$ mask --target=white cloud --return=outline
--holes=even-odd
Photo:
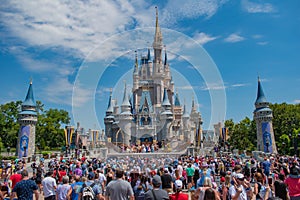
[[[252,34],[252,38],[257,39],[259,39],[263,37],[263,35],[257,34],[253,35]]]
[[[295,104],[300,104],[300,99],[297,99],[293,101]]]
[[[252,1],[246,0],[242,0],[241,5],[242,3],[242,8],[246,11],[250,13],[271,13],[276,12],[276,10],[272,4],[268,3],[267,3],[260,1],[260,3],[250,2]]]
[[[234,88],[237,87],[242,87],[247,86],[250,84],[242,83],[238,83],[237,84],[233,84],[230,86]]]
[[[263,46],[268,44],[268,42],[267,41],[263,41],[261,42],[257,42],[257,44]]]
[[[200,44],[203,45],[207,43],[216,39],[218,38],[216,37],[214,37],[202,32],[199,33],[198,31],[196,34],[195,32],[193,39]]]
[[[201,90],[206,90],[204,91],[209,90],[225,90],[227,87],[225,85],[221,84],[209,84],[206,86],[201,87]]]
[[[230,34],[226,39],[225,37],[224,41],[230,43],[234,43],[239,42],[245,40],[245,38],[241,36],[236,33],[234,33]]]
[[[154,5],[150,5],[148,1],[134,0],[101,1],[95,0],[84,1],[78,0],[71,1],[51,0],[39,0],[35,1],[17,0],[11,0],[0,6],[0,23],[3,28],[1,34],[3,41],[7,41],[8,51],[16,56],[20,61],[25,69],[32,72],[46,75],[45,82],[44,98],[51,102],[66,104],[70,104],[73,89],[73,85],[69,78],[74,73],[75,67],[68,61],[69,57],[82,60],[88,57],[89,61],[106,60],[122,53],[124,49],[133,43],[138,47],[144,47],[148,46],[144,36],[140,36],[140,40],[136,41],[120,40],[121,36],[114,39],[106,40],[115,34],[140,27],[153,27],[155,24],[155,12]],[[160,22],[162,26],[170,24],[176,24],[176,21],[186,18],[195,18],[201,16],[209,18],[215,14],[218,10],[228,0],[206,0],[198,2],[190,0],[183,2],[170,0],[165,6],[159,8]],[[90,91],[83,88],[80,91],[81,95],[72,100],[77,104],[83,103],[93,95]],[[200,43],[204,44],[217,38],[203,33],[196,33],[194,39]],[[180,47],[173,48],[171,43],[166,49],[172,49],[172,53],[170,53],[168,59],[175,58],[176,53]],[[43,57],[43,51],[49,51],[49,54],[56,54],[50,58]],[[101,44],[101,51],[89,53],[100,46]],[[188,56],[183,55],[180,59],[188,59]],[[6,51],[2,46],[0,51]],[[153,39],[153,32],[151,32],[151,39]],[[148,41],[151,45],[152,41]]]
[[[204,16],[208,18],[209,18],[215,14],[222,5],[223,5],[229,0],[204,0],[200,1],[188,0],[184,1],[178,0],[169,0],[164,10],[165,11],[163,14],[165,21],[171,21],[174,19],[192,18],[196,18],[200,16]]]

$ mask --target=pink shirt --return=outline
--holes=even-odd
[[[300,178],[294,178],[288,177],[284,182],[288,185],[289,195],[293,197],[295,197],[300,196]]]

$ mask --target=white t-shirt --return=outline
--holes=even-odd
[[[242,188],[242,191],[239,196],[238,200],[247,200],[247,194],[246,190],[243,186],[243,185],[238,186]],[[234,185],[233,185],[231,187],[230,185],[229,191],[229,195],[230,193],[231,197],[235,196],[237,192]]]
[[[51,196],[56,195],[55,188],[57,187],[56,180],[52,177],[47,177],[43,179],[42,183],[43,187],[44,197],[48,197]]]

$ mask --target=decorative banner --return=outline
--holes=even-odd
[[[72,142],[72,136],[74,131],[74,127],[70,126],[66,126],[65,128],[65,132],[66,146],[70,146],[70,145]]]
[[[19,149],[20,149],[18,153],[18,156],[19,158],[23,156],[25,157],[27,156],[28,148],[30,133],[30,126],[22,126],[21,129],[20,138]]]
[[[268,122],[263,122],[262,125],[263,141],[264,148],[264,152],[273,153],[272,142],[270,130],[270,123]]]
[[[222,128],[222,133],[221,131],[222,136],[221,134],[223,140],[226,141],[227,141],[228,137],[228,128],[224,128],[226,127]]]

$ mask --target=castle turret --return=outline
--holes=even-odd
[[[20,128],[18,136],[17,147],[16,146],[17,151],[17,155],[19,158],[24,157],[29,157],[33,155],[34,155],[35,149],[35,131],[37,120],[36,104],[34,98],[33,92],[32,81],[30,81],[30,83],[25,100],[22,104],[21,113],[20,111],[18,121],[20,125]]]
[[[257,148],[259,151],[263,151],[269,153],[277,153],[277,151],[273,129],[272,121],[273,117],[272,111],[269,107],[269,102],[267,102],[259,77],[258,79],[258,84],[257,97],[255,103],[254,118],[256,122],[257,132]]]
[[[114,107],[112,99],[112,91],[111,89],[110,94],[109,100],[106,112],[106,115],[104,119],[105,129],[105,134],[107,138],[111,138],[113,137],[112,132],[112,125],[115,120],[113,113],[114,113]]]
[[[171,132],[170,126],[172,121],[173,121],[173,114],[171,111],[171,106],[168,95],[167,89],[165,87],[164,92],[162,106],[163,107],[163,111],[160,115],[161,120],[164,124],[161,131],[161,135],[159,137],[158,135],[158,140],[164,140],[173,136]]]
[[[138,89],[139,78],[139,74],[138,61],[137,53],[135,50],[135,62],[133,74],[133,91],[137,89]]]
[[[132,116],[131,109],[131,105],[129,101],[129,97],[127,93],[126,83],[125,82],[124,92],[123,101],[121,105],[121,112],[118,119],[119,120],[119,124],[120,130],[119,134],[122,134],[122,142],[127,145],[131,145],[129,141],[131,137],[131,123],[133,118]],[[118,138],[120,137],[115,137]]]

